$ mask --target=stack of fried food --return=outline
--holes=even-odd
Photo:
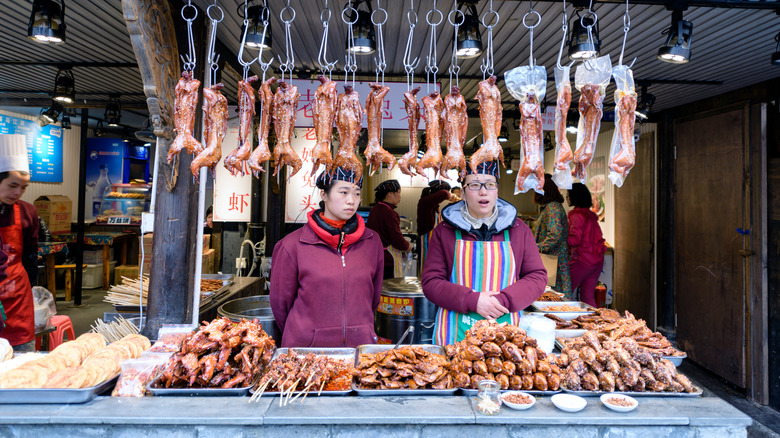
[[[227,318],[222,317],[203,324],[198,330],[188,335],[184,340],[180,351],[173,354],[166,365],[157,384],[159,387],[172,388],[192,387],[205,388],[230,388],[238,386],[247,386],[270,360],[275,350],[274,340],[265,332],[257,320],[250,321],[243,319],[235,325]]]
[[[601,391],[611,392],[615,391],[692,393],[697,391],[688,378],[677,372],[675,365],[668,360],[661,358],[629,337],[621,337],[613,340],[602,333],[598,334],[594,331],[587,331],[583,337],[573,339],[567,343],[558,359],[561,366],[565,366],[562,382],[563,387],[570,390]]]
[[[139,357],[141,353],[150,347],[150,342],[146,337],[136,334],[128,336],[107,346],[104,336],[96,333],[86,333],[73,341],[64,343],[56,348],[48,355],[26,363],[0,376],[0,388],[82,388],[95,386],[118,374],[123,360]]]
[[[450,363],[445,356],[429,352],[420,347],[412,346],[406,346],[372,354],[361,354],[356,372],[358,382],[360,389],[447,389],[452,388],[452,378],[450,374]]]
[[[298,355],[295,350],[291,349],[285,354],[281,354],[271,362],[256,385],[256,390],[250,402],[259,398],[266,391],[279,392],[282,397],[287,393],[287,404],[293,392],[300,392],[293,401],[302,394],[306,394],[312,389],[318,391],[318,395],[323,391],[344,391],[350,389],[354,368],[351,364],[344,361],[321,355],[310,353],[303,356]]]
[[[556,292],[552,290],[545,290],[545,291],[538,299],[537,297],[537,301],[548,301],[561,302],[562,300],[561,296]]]
[[[502,389],[525,390],[559,390],[561,374],[556,355],[547,354],[537,347],[537,340],[527,336],[526,331],[510,324],[500,324],[490,320],[480,320],[467,331],[464,340],[445,347],[448,356],[453,364],[451,373],[456,387],[476,389],[481,380],[492,380],[498,382]]]
[[[686,354],[674,348],[668,339],[660,333],[654,332],[648,328],[645,321],[637,318],[627,310],[622,318],[617,311],[609,309],[597,309],[595,314],[581,316],[572,320],[573,326],[562,327],[561,321],[556,320],[556,329],[583,329],[592,330],[610,340],[617,340],[624,337],[632,338],[639,345],[649,350],[649,352],[660,356],[681,356]],[[554,315],[547,315],[549,319]]]

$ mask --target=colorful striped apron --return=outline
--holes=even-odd
[[[440,212],[436,212],[434,220],[434,226],[432,230],[424,235],[420,236],[420,258],[419,256],[420,263],[419,268],[420,278],[422,275],[425,260],[427,255],[427,251],[430,239],[432,235],[433,231],[440,222],[442,221]]]
[[[504,231],[504,241],[467,241],[462,239],[461,230],[456,230],[456,240],[454,262],[450,282],[471,288],[477,293],[485,291],[498,291],[502,290],[514,282],[516,277],[516,263],[512,251],[508,230]],[[437,314],[434,335],[434,342],[439,345],[447,345],[463,339],[467,330],[477,321],[485,318],[475,312],[463,314],[439,307]],[[522,315],[522,311],[502,315],[497,321],[517,325]]]
[[[404,256],[404,252],[396,249],[391,246],[384,248],[389,252],[393,259],[393,277],[395,278],[404,277],[404,267],[403,262]]]

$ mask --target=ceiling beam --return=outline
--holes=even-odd
[[[137,63],[119,62],[97,62],[75,61],[71,62],[61,61],[29,61],[7,60],[0,60],[0,65],[20,65],[43,66],[51,66],[61,68],[86,67],[107,68],[136,68],[138,67]]]
[[[0,97],[0,106],[35,107],[48,108],[52,102],[51,98],[6,98]],[[109,100],[88,100],[87,103],[82,102],[76,102],[73,104],[64,104],[63,107],[68,108],[105,108]],[[145,100],[140,102],[122,102],[121,105],[122,110],[126,109],[145,110],[149,110]]]
[[[685,0],[684,3],[689,7],[702,7],[715,8],[738,9],[758,9],[771,10],[780,9],[780,3],[776,0]],[[647,5],[664,6],[668,8],[672,5],[680,2],[669,0],[631,0],[631,5]],[[588,8],[589,0],[575,0],[571,3],[578,8]],[[624,0],[599,0],[592,3],[602,3],[625,4]],[[560,0],[537,0],[537,2],[556,3],[560,3]],[[525,0],[501,0],[504,1],[519,2]]]

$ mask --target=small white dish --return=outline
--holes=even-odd
[[[552,403],[558,408],[566,412],[578,412],[585,408],[587,402],[584,398],[577,396],[569,394],[556,394],[551,397]]]
[[[601,402],[608,408],[614,411],[619,412],[629,412],[635,409],[638,405],[638,401],[635,399],[629,396],[621,394],[605,394],[600,397]],[[609,401],[615,399],[623,401],[629,405],[623,406],[611,403]]]
[[[507,391],[509,392],[502,393],[501,397],[503,404],[512,409],[517,410],[525,410],[531,408],[535,404],[536,398],[533,396],[524,392],[518,391]],[[520,395],[531,402],[525,403],[513,403],[508,400],[506,396],[511,396],[514,395]]]

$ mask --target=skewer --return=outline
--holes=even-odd
[[[320,396],[321,393],[326,383],[326,381],[324,378],[323,381],[320,387],[317,395]]]
[[[293,402],[303,394],[308,394],[308,392],[311,387],[314,383],[315,382],[311,382],[300,392],[290,401]],[[302,403],[304,399],[305,401],[305,395],[303,400],[302,398]]]
[[[297,386],[300,381],[300,377],[299,379],[295,381],[296,382],[292,384],[288,392],[287,399],[284,404],[286,406],[289,402],[290,398],[297,387]]]
[[[250,400],[250,404],[254,399],[254,401],[258,401],[271,381],[271,379],[268,379],[262,386],[259,390],[255,392]]]

